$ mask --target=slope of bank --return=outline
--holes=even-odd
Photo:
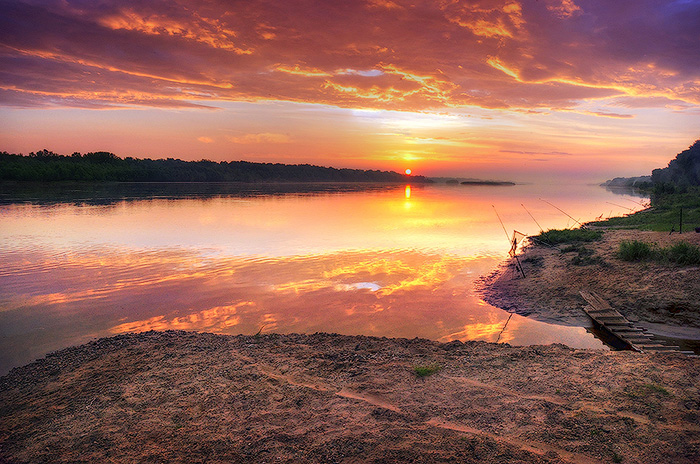
[[[493,305],[544,321],[586,326],[588,319],[582,309],[586,304],[578,292],[583,289],[593,290],[630,320],[656,324],[663,324],[696,330],[678,330],[675,335],[682,339],[700,335],[700,293],[699,267],[665,264],[652,261],[640,262],[625,262],[617,256],[620,242],[636,240],[664,247],[683,241],[700,246],[700,233],[671,234],[664,232],[629,230],[606,230],[601,241],[575,245],[559,245],[551,248],[539,245],[528,245],[519,257],[525,273],[525,278],[515,273],[515,261],[511,260],[483,281],[481,288],[485,301]]]
[[[613,462],[638,463],[691,463],[700,460],[700,360],[675,355],[573,350],[561,345],[522,347],[476,342],[443,344],[430,341],[319,334],[304,335],[228,336],[171,331],[121,335],[62,350],[0,378],[0,462],[16,463],[35,462],[341,462],[586,463]]]

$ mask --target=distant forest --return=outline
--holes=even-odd
[[[682,191],[687,188],[700,185],[700,140],[697,140],[687,149],[677,155],[675,159],[671,160],[666,168],[652,170],[651,182],[659,189],[667,190],[671,193],[678,190]]]
[[[651,176],[620,177],[604,182],[601,186],[616,188],[634,188],[658,194],[686,193],[691,190],[696,191],[700,185],[700,140],[696,140],[689,148],[681,152],[664,168],[654,169]]]
[[[430,182],[427,178],[420,176],[408,176],[392,171],[341,169],[304,164],[294,165],[275,163],[258,163],[242,161],[218,162],[205,160],[197,161],[184,161],[172,158],[162,159],[139,159],[130,157],[122,158],[108,152],[74,153],[70,156],[60,155],[45,149],[25,155],[0,152],[0,181],[102,181],[125,182],[407,182]]]

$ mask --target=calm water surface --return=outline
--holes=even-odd
[[[0,374],[52,351],[97,337],[132,331],[182,329],[234,334],[264,332],[331,332],[396,337],[423,337],[436,340],[480,340],[527,344],[564,343],[573,347],[604,348],[585,328],[552,325],[513,315],[506,327],[510,313],[484,303],[474,292],[475,280],[493,271],[506,256],[509,244],[494,210],[499,213],[507,229],[534,235],[540,230],[523,205],[545,229],[573,225],[573,220],[540,199],[549,201],[580,221],[641,209],[639,198],[614,194],[596,186],[523,185],[507,187],[429,185],[423,186],[335,186],[304,187],[206,187],[120,186],[115,194],[108,189],[63,191],[42,198],[42,191],[15,193],[3,191],[0,218]]]

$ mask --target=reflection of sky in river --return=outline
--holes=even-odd
[[[11,205],[1,207],[0,331],[1,371],[55,349],[95,337],[129,331],[180,329],[225,333],[288,332],[332,332],[383,336],[422,337],[438,340],[472,339],[526,344],[560,342],[579,347],[602,347],[582,328],[553,326],[514,316],[503,331],[509,314],[482,302],[474,292],[475,279],[492,271],[506,255],[508,244],[494,211],[494,205],[509,228],[532,234],[539,230],[522,206],[522,202],[544,227],[562,227],[573,221],[537,198],[547,193],[532,185],[506,188],[433,186],[406,188],[402,186],[379,191],[330,194],[118,202],[109,206],[76,206],[66,203],[49,206]],[[599,216],[613,195],[597,187],[549,191],[549,199],[575,218],[586,220]]]

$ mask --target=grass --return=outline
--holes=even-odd
[[[672,230],[679,231],[681,208],[683,213],[683,231],[689,231],[700,226],[700,187],[694,187],[682,193],[666,193],[662,195],[651,195],[652,207],[648,209],[629,215],[591,223],[592,225],[616,228],[661,231],[668,232]]]
[[[618,257],[625,261],[637,261],[652,260],[663,263],[675,264],[685,266],[696,265],[700,265],[700,247],[686,242],[680,242],[665,248],[659,248],[652,244],[635,240],[633,241],[622,241],[619,246],[618,253]]]
[[[646,383],[632,387],[626,391],[627,396],[634,399],[640,399],[649,398],[649,396],[654,394],[666,397],[672,396],[671,392],[668,391],[665,387],[651,383]],[[648,403],[647,406],[651,407],[655,407],[652,403]]]
[[[638,261],[650,259],[654,251],[654,246],[647,243],[635,240],[630,241],[626,240],[620,243],[618,251],[618,257],[625,261]]]
[[[679,242],[664,250],[666,255],[667,260],[673,263],[681,265],[700,265],[700,247],[684,242]]]
[[[551,246],[561,244],[569,244],[579,242],[590,242],[600,240],[604,234],[600,231],[585,229],[551,229],[534,237],[536,244],[539,243]]]
[[[435,364],[425,365],[413,366],[413,370],[416,376],[422,378],[427,377],[434,374],[438,372],[442,369],[442,366]]]
[[[668,390],[661,386],[649,383],[648,383],[643,386],[648,390],[648,391],[661,394],[663,396],[670,396],[671,394]]]

